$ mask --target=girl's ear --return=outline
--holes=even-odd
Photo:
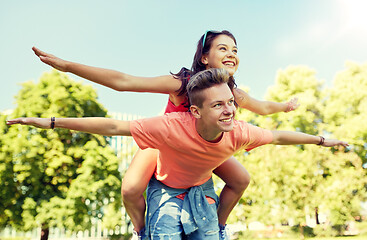
[[[198,119],[201,118],[201,115],[199,107],[198,107],[195,105],[191,105],[190,107],[190,111],[193,116],[194,117]]]
[[[205,65],[209,64],[208,63],[208,57],[205,55],[204,54],[201,58],[201,62]]]

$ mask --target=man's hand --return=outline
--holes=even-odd
[[[24,125],[30,125],[39,128],[46,129],[50,129],[51,127],[51,119],[49,118],[44,118],[22,117],[23,118],[18,118],[10,120],[8,120],[6,124],[9,125],[19,124]]]
[[[338,146],[342,146],[346,147],[350,145],[347,142],[338,140],[336,139],[325,139],[323,144],[321,144],[321,146],[328,147]]]

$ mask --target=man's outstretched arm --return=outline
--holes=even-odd
[[[130,129],[130,121],[124,121],[106,118],[98,117],[88,117],[86,118],[55,118],[53,125],[54,128],[61,128],[102,135],[109,136],[119,135],[122,136],[131,136]],[[7,125],[21,124],[22,125],[30,125],[38,128],[47,129],[52,129],[52,122],[51,118],[36,118],[30,117],[26,118],[24,117],[22,118],[13,119],[7,121]]]
[[[322,138],[324,137],[311,135],[299,132],[285,131],[272,131],[273,135],[273,139],[272,144],[279,145],[287,145],[308,144],[315,144],[326,147],[341,146],[342,146],[346,147],[350,145],[346,142],[335,139],[326,139]]]

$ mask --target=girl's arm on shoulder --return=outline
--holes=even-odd
[[[181,81],[175,78],[171,75],[160,76],[156,77],[143,77],[133,76],[128,74],[113,70],[89,66],[64,60],[53,55],[42,51],[35,47],[31,48],[42,62],[60,71],[73,73],[78,76],[113,89],[119,91],[143,92],[160,93],[169,94],[173,93],[181,87]]]
[[[298,99],[296,98],[291,99],[289,102],[284,103],[280,103],[268,101],[261,101],[251,97],[246,92],[241,89],[237,88],[236,87],[233,91],[236,103],[240,106],[239,107],[247,109],[255,113],[262,115],[266,115],[275,113],[280,112],[287,112],[292,111],[298,108],[299,104],[297,103]]]

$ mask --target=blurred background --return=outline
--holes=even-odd
[[[362,63],[366,61],[367,19],[365,12],[367,5],[364,0],[328,0],[322,1],[312,0],[288,1],[284,0],[274,1],[196,1],[192,0],[182,1],[175,0],[147,1],[65,1],[58,3],[47,1],[0,1],[0,29],[1,33],[0,58],[0,82],[3,87],[0,90],[0,110],[15,108],[13,97],[20,88],[19,84],[26,81],[38,79],[43,72],[50,70],[50,67],[40,62],[31,49],[34,46],[64,59],[89,65],[113,69],[139,76],[157,76],[179,71],[182,66],[190,68],[199,38],[208,30],[221,30],[226,29],[232,32],[237,40],[241,62],[235,78],[239,85],[248,86],[252,96],[262,99],[268,87],[273,85],[277,71],[291,65],[305,65],[315,70],[318,78],[326,81],[326,86],[330,86],[335,74],[343,69],[346,59]],[[92,84],[98,93],[99,99],[110,111],[124,112],[147,116],[155,116],[165,107],[167,96],[152,94],[119,93],[98,85]]]

